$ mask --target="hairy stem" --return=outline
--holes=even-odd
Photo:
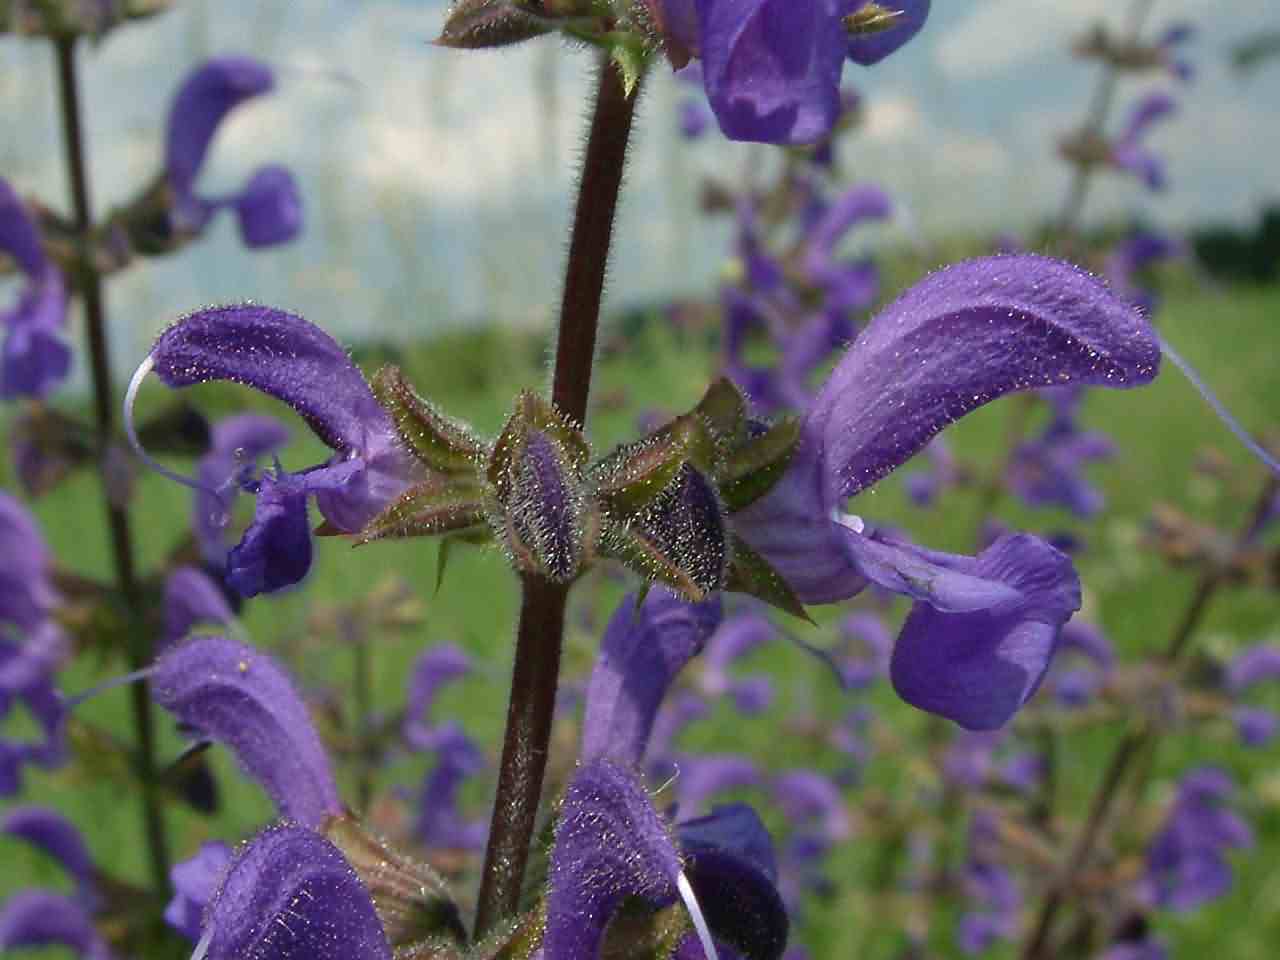
[[[516,914],[542,789],[556,696],[568,587],[534,575],[524,576],[511,691],[497,791],[477,906],[476,935],[482,938],[502,920]],[[635,92],[628,97],[619,71],[607,60],[600,68],[597,97],[580,182],[561,308],[552,390],[552,403],[578,423],[585,423],[606,266],[636,100]]]
[[[1079,874],[1087,865],[1120,794],[1120,788],[1132,764],[1154,746],[1158,733],[1148,725],[1125,733],[1116,746],[1090,807],[1090,811],[1070,854],[1060,879],[1047,890],[1021,955],[1024,960],[1031,960],[1052,955],[1047,949],[1055,921]],[[1168,667],[1173,668],[1189,649],[1189,641],[1200,625],[1213,597],[1226,580],[1225,569],[1216,566],[1201,574],[1183,615],[1179,619],[1162,656]],[[1270,473],[1236,540],[1234,553],[1246,545],[1280,488],[1280,479]]]
[[[125,506],[113,501],[106,472],[112,444],[115,405],[104,309],[102,280],[86,253],[81,255],[77,280],[84,304],[97,436],[97,451],[117,585],[130,613],[128,659],[132,671],[148,666],[152,658],[152,638],[142,625],[142,599],[136,572],[129,513]],[[136,741],[136,765],[142,788],[142,815],[153,886],[162,895],[168,896],[170,862],[156,767],[154,734],[149,686],[143,679],[130,685],[131,710]],[[77,231],[86,241],[92,225],[86,158],[82,132],[74,38],[65,37],[55,40],[57,81],[60,97],[65,149]]]

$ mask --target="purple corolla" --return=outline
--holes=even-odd
[[[1146,319],[1086,272],[1063,262],[1032,255],[988,257],[958,264],[931,275],[876,315],[840,361],[804,415],[797,450],[782,480],[765,496],[731,518],[737,533],[773,564],[803,603],[828,603],[847,599],[871,583],[916,601],[894,648],[890,677],[903,699],[974,730],[1001,727],[1036,690],[1054,653],[1060,628],[1080,605],[1080,583],[1068,557],[1039,538],[1024,534],[1001,535],[975,558],[932,551],[892,537],[842,510],[846,501],[909,459],[944,427],[979,406],[1010,391],[1071,384],[1132,387],[1152,381],[1159,367],[1160,347]]]
[[[1154,124],[1172,115],[1178,109],[1174,99],[1166,93],[1157,92],[1147,95],[1134,106],[1124,130],[1111,146],[1110,162],[1115,167],[1139,178],[1150,190],[1157,191],[1165,187],[1167,179],[1164,160],[1145,146],[1144,139]]]
[[[44,253],[38,228],[22,201],[7,181],[0,177],[0,252],[11,257],[24,277],[24,284],[19,293],[17,303],[0,313],[4,339],[0,354],[0,400],[19,396],[42,398],[67,376],[72,355],[61,334],[66,322],[67,296],[63,275]]]
[[[227,556],[227,583],[246,597],[299,583],[311,566],[312,547],[307,505],[312,496],[331,529],[343,532],[357,532],[380,510],[409,487],[420,470],[401,444],[389,414],[379,405],[359,369],[336,341],[301,317],[273,308],[247,304],[198,311],[176,322],[161,334],[134,378],[126,402],[127,416],[141,379],[153,370],[167,386],[178,388],[215,380],[228,380],[251,386],[292,406],[334,454],[328,461],[294,474],[278,465],[255,476],[246,470],[238,476],[238,487],[257,496],[255,517],[242,538]],[[258,424],[252,431],[259,449],[276,444]],[[219,498],[219,488],[196,482],[195,487]]]
[[[250,247],[263,247],[288,242],[296,236],[302,227],[302,207],[296,184],[288,169],[270,164],[257,170],[242,190],[223,197],[208,197],[196,191],[195,184],[217,128],[229,113],[243,102],[271,91],[275,82],[269,66],[246,56],[222,56],[208,61],[188,74],[170,109],[166,140],[165,179],[172,196],[171,229],[178,234],[199,234],[218,210],[228,208],[235,211],[244,243]]]
[[[1226,686],[1233,698],[1239,698],[1258,685],[1280,680],[1280,646],[1260,644],[1242,651],[1234,657],[1227,669]],[[1233,710],[1233,718],[1241,741],[1245,746],[1256,747],[1267,745],[1280,730],[1280,715],[1263,707],[1240,705]]]
[[[722,131],[731,139],[785,144],[816,143],[831,131],[841,110],[840,79],[846,58],[866,66],[880,61],[914,36],[923,26],[929,11],[929,0],[900,0],[882,5],[891,16],[882,29],[868,33],[852,27],[860,10],[869,6],[868,0],[814,0],[800,4],[791,0],[650,0],[649,5],[676,61],[694,56],[702,61],[704,88]]]

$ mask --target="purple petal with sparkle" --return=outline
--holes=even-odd
[[[392,954],[368,891],[339,850],[315,831],[294,825],[282,825],[263,832],[239,851],[206,915],[206,929],[214,931],[207,952],[208,960],[314,960],[321,957],[341,957],[345,960],[391,960]]]
[[[201,637],[176,647],[159,657],[152,675],[152,692],[157,703],[199,734],[229,746],[247,773],[262,785],[283,816],[316,829],[330,816],[342,813],[343,809],[325,753],[306,708],[283,669],[267,655],[224,637]]]
[[[604,759],[581,765],[567,788],[561,807],[549,863],[543,955],[558,960],[596,960],[605,932],[614,912],[627,900],[638,899],[659,906],[676,900],[681,861],[668,829],[634,775]]]
[[[653,587],[638,610],[633,594],[623,598],[607,626],[599,658],[592,673],[587,692],[583,724],[581,757],[588,762],[605,757],[625,765],[638,765],[644,756],[659,706],[676,675],[692,657],[699,653],[720,621],[721,609],[718,595],[698,603],[688,603],[663,587]]]

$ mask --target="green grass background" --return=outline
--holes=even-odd
[[[1207,447],[1218,451],[1256,486],[1261,473],[1179,374],[1168,366],[1154,385],[1137,391],[1090,393],[1084,421],[1113,435],[1120,454],[1092,473],[1109,498],[1107,509],[1089,523],[1003,501],[997,513],[1009,524],[1043,532],[1070,526],[1091,546],[1078,560],[1086,591],[1086,614],[1102,624],[1126,658],[1161,648],[1187,602],[1194,578],[1135,548],[1152,504],[1167,501],[1208,522],[1237,523],[1243,510],[1194,469]],[[250,637],[269,650],[304,640],[313,605],[355,601],[392,573],[420,590],[425,611],[421,625],[377,642],[373,659],[375,704],[385,711],[401,705],[411,662],[424,647],[446,640],[462,644],[483,665],[477,676],[444,692],[435,715],[455,717],[496,754],[501,732],[517,595],[503,558],[494,550],[456,551],[437,596],[435,546],[428,541],[377,544],[354,551],[340,539],[321,540],[306,589],[247,605],[243,623]],[[1224,765],[1246,785],[1240,797],[1258,833],[1258,849],[1232,858],[1238,870],[1231,895],[1188,916],[1158,918],[1176,957],[1271,958],[1280,944],[1280,770],[1275,749],[1247,752],[1212,730],[1173,732],[1157,753],[1156,796],[1188,765],[1210,761]],[[1160,321],[1164,333],[1203,373],[1242,422],[1257,433],[1276,428],[1280,404],[1280,289],[1208,290],[1181,276],[1171,279]],[[629,337],[615,320],[599,366],[589,432],[598,452],[631,435],[638,410],[656,407],[675,412],[694,404],[715,365],[711,344],[696,334],[679,335],[660,322],[633,324]],[[491,436],[499,428],[515,387],[545,385],[545,334],[490,331],[450,334],[395,354],[421,392]],[[812,742],[788,732],[806,711],[834,718],[847,703],[822,670],[792,646],[776,643],[751,662],[774,671],[782,697],[767,715],[742,722],[723,710],[689,741],[708,749],[749,751],[767,767],[783,769],[815,755]],[[50,803],[81,825],[96,860],[124,877],[145,877],[138,804],[122,784],[68,769],[50,774],[32,770],[22,801]],[[893,957],[899,921],[860,892],[860,879],[875,861],[876,847],[867,837],[856,837],[834,860],[835,898],[814,908],[799,935],[822,957]],[[109,552],[96,482],[86,471],[34,506],[59,563],[85,576],[110,578]],[[972,493],[953,493],[926,512],[908,506],[900,483],[909,466],[854,501],[853,510],[881,522],[898,524],[938,549],[969,550],[977,511]],[[243,780],[225,755],[215,749],[213,762],[224,794],[223,812],[208,820],[174,807],[170,822],[175,853],[188,856],[205,837],[239,840],[270,820],[272,810],[259,789]],[[1218,596],[1196,641],[1220,654],[1262,639],[1280,643],[1280,604],[1275,593],[1240,588]],[[188,521],[189,491],[149,474],[140,478],[133,514],[142,570],[156,569]],[[1063,749],[1063,808],[1079,814],[1117,732],[1110,727],[1075,736]],[[988,466],[1001,456],[1012,406],[1006,399],[971,415],[947,433],[957,452]],[[342,690],[350,686],[351,651],[336,644],[313,644],[292,664],[306,686]],[[68,886],[55,869],[14,841],[0,838],[0,894],[31,884]],[[81,707],[85,717],[129,739],[126,694],[114,690]],[[246,391],[198,387],[192,398],[213,415],[274,405]],[[902,737],[924,736],[923,719],[881,689],[870,700]],[[908,775],[901,755],[876,756],[866,778],[890,802]],[[119,662],[88,659],[65,671],[64,687],[74,692],[122,670]],[[318,460],[323,450],[288,411],[278,410],[295,428],[296,441],[281,457],[294,469]],[[408,759],[384,770],[381,785],[416,784],[423,762]],[[580,629],[570,639],[569,663],[585,670],[596,637]],[[951,956],[954,918],[943,914],[931,940],[943,956]],[[167,718],[159,715],[163,756],[175,756],[181,745]],[[144,390],[144,407],[165,400],[154,381]],[[622,588],[606,585],[595,602],[606,607]],[[372,365],[388,353],[367,347],[358,356]],[[480,808],[486,800],[477,788],[469,798]],[[850,792],[851,809],[858,811],[861,794]],[[904,281],[919,267],[901,267]]]

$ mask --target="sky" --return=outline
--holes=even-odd
[[[589,56],[547,37],[508,51],[446,51],[427,43],[439,30],[445,6],[436,0],[178,0],[172,12],[113,32],[83,59],[94,202],[99,214],[124,201],[159,169],[165,111],[184,71],[213,53],[252,53],[276,67],[277,90],[236,111],[220,131],[200,185],[211,191],[238,186],[260,163],[285,163],[299,175],[307,212],[306,237],[288,248],[252,253],[238,246],[234,222],[220,222],[201,244],[112,279],[109,290],[116,355],[139,358],[158,329],[183,312],[208,303],[253,299],[296,310],[343,337],[406,338],[491,316],[518,323],[549,324],[558,286],[591,77]],[[1054,159],[1056,137],[1079,124],[1099,68],[1070,58],[1066,42],[1096,17],[1116,24],[1127,5],[1104,0],[934,0],[930,22],[914,42],[875,69],[846,66],[845,81],[866,98],[865,122],[841,148],[851,182],[877,181],[895,201],[895,220],[856,238],[866,248],[962,230],[1020,231],[1058,207],[1068,172]],[[1141,92],[1168,88],[1180,101],[1179,115],[1155,131],[1149,142],[1169,157],[1170,189],[1153,195],[1120,178],[1106,178],[1089,197],[1087,219],[1132,217],[1175,228],[1209,220],[1252,221],[1263,202],[1280,200],[1280,61],[1240,79],[1226,65],[1230,46],[1260,28],[1280,28],[1280,9],[1273,0],[1155,0],[1151,29],[1186,19],[1199,29],[1189,51],[1199,74],[1188,88],[1162,75],[1128,79],[1120,86],[1116,124]],[[675,131],[676,104],[687,93],[660,64],[642,104],[610,277],[610,304],[632,304],[712,290],[729,248],[727,226],[700,219],[693,210],[704,174],[733,178],[769,159],[770,149],[726,142],[717,135],[687,146]],[[50,54],[44,42],[0,36],[0,173],[21,191],[65,207],[67,198]]]

